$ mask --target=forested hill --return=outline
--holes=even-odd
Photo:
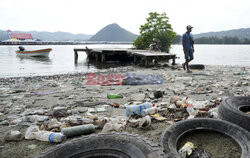
[[[198,44],[250,44],[250,28],[244,28],[240,29],[230,30],[226,31],[214,32],[203,33],[194,35],[195,43]]]
[[[91,41],[101,41],[118,42],[132,42],[136,39],[138,35],[132,33],[128,31],[123,28],[121,28],[118,24],[114,23],[109,25],[108,25],[99,31],[93,36],[88,40]]]
[[[197,34],[194,35],[195,38],[206,37],[217,37],[221,38],[226,36],[231,37],[245,38],[249,38],[250,40],[250,28],[240,28],[242,29],[237,29],[225,31],[213,32],[209,32],[205,33]]]
[[[72,40],[85,41],[89,39],[92,35],[82,34],[74,34],[66,32],[47,32],[29,31],[26,32],[22,31],[13,31],[13,33],[30,33],[34,39],[38,39],[44,41],[67,41]],[[7,40],[9,38],[7,32],[2,30],[0,30],[0,41]]]

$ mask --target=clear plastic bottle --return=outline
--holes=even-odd
[[[61,131],[63,134],[67,136],[67,137],[80,135],[85,134],[89,134],[95,132],[95,126],[92,124],[85,124],[87,125],[82,125],[66,128],[62,128]]]
[[[132,105],[127,107],[126,110],[126,116],[128,117],[134,114],[141,115],[142,111],[142,110],[150,108],[154,106],[155,105],[149,102],[145,102],[145,103],[137,105]]]
[[[157,113],[158,111],[157,107],[152,107],[150,108],[149,108],[142,110],[141,114],[142,116],[151,115]]]
[[[57,132],[41,131],[40,131],[36,133],[36,139],[42,141],[57,142],[55,143],[61,142],[66,139],[66,136],[61,133]]]
[[[48,120],[48,116],[40,115],[30,115],[26,116],[25,120],[32,122],[42,122]]]

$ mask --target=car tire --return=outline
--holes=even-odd
[[[183,121],[178,122],[166,129],[162,134],[160,138],[160,143],[164,149],[164,151],[168,157],[175,158],[180,158],[180,157],[177,150],[177,144],[179,141],[181,137],[190,132],[205,131],[212,131],[221,133],[226,135],[233,139],[241,148],[242,152],[241,158],[250,158],[250,136],[249,132],[239,126],[236,125],[226,121],[222,120],[207,118],[196,118],[194,119],[190,119]]]
[[[240,126],[244,128],[249,131],[250,131],[250,124],[249,126],[250,120],[250,114],[246,114],[247,109],[250,113],[250,97],[246,97],[242,96],[244,97],[231,97],[224,100],[223,100],[219,106],[218,114],[221,119],[231,122]]]
[[[164,158],[165,156],[163,149],[159,144],[154,142],[150,139],[136,134],[122,133],[106,133],[104,134],[94,134],[77,138],[63,144],[58,145],[55,147],[44,152],[37,157],[42,158],[60,158],[62,157],[67,158],[72,157],[95,158],[99,157],[108,158]]]
[[[205,68],[206,67],[202,64],[190,64],[189,67],[189,69],[191,69],[204,70]]]

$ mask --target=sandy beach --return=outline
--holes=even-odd
[[[60,75],[27,77],[5,78],[0,78],[0,157],[5,158],[10,157],[14,158],[21,157],[33,157],[47,149],[57,145],[56,143],[44,142],[36,140],[25,140],[24,136],[27,128],[33,124],[41,126],[44,122],[38,122],[25,121],[21,118],[28,115],[39,115],[48,116],[51,120],[51,114],[54,110],[62,107],[67,110],[67,116],[79,115],[84,117],[86,112],[92,110],[88,108],[104,108],[104,111],[97,111],[93,114],[99,117],[113,117],[124,116],[126,111],[125,106],[134,102],[150,102],[155,104],[161,108],[167,108],[171,105],[170,98],[177,95],[181,98],[186,98],[189,103],[209,109],[215,107],[217,102],[231,96],[250,96],[250,67],[224,66],[211,66],[206,65],[204,70],[195,70],[191,73],[186,73],[179,64],[174,66],[147,68],[129,66],[125,67],[111,68],[99,71],[94,74],[102,76],[104,80],[99,80],[99,84],[96,76],[94,79],[95,85],[91,85],[88,76],[84,73],[66,74]],[[153,119],[150,127],[146,129],[135,127],[128,125],[125,128],[121,128],[118,132],[124,132],[135,133],[152,138],[156,143],[162,132],[168,127],[175,122],[187,118],[188,114],[185,110],[179,114],[165,115],[168,120],[162,121],[158,121]],[[155,80],[137,85],[120,85],[122,77],[113,78],[114,82],[108,82],[112,85],[107,85],[107,76],[111,75],[127,77],[129,73],[137,76],[144,75],[159,76]],[[21,132],[22,136],[20,140],[12,141],[6,140],[6,133],[11,130],[17,130]],[[106,94],[120,94],[124,98],[114,99],[108,99]],[[154,97],[154,91],[160,91],[164,92],[163,96],[159,98]],[[117,103],[121,106],[117,108],[109,106],[113,103]],[[212,117],[205,114],[198,117]],[[102,132],[99,128],[95,133]],[[76,137],[65,140],[68,141]],[[220,151],[214,151],[215,153]]]

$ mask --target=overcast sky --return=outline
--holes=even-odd
[[[217,31],[244,28],[250,28],[250,0],[169,0],[0,0],[0,30],[8,30],[6,29],[25,31],[45,31],[54,32],[59,31],[75,33],[94,34],[104,27],[109,24],[116,23],[131,32],[139,34],[140,25],[145,23],[149,12],[156,12],[161,13],[166,12],[174,31],[180,34],[184,33],[186,25],[190,25],[194,26],[193,32],[194,34],[213,31]]]

